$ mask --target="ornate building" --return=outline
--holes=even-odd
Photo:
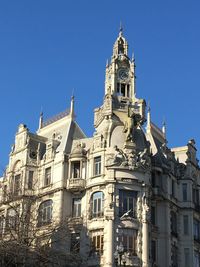
[[[190,140],[186,146],[171,149],[167,147],[167,142],[165,132],[165,124],[161,130],[151,122],[150,109],[146,112],[146,100],[137,98],[135,87],[135,60],[129,58],[127,42],[120,29],[119,35],[114,44],[111,61],[107,63],[105,79],[105,94],[102,106],[94,110],[94,123],[95,131],[93,137],[87,138],[74,119],[74,99],[71,100],[71,109],[47,121],[43,121],[43,115],[40,116],[39,128],[36,134],[30,132],[26,126],[21,124],[18,129],[9,158],[9,163],[5,173],[1,180],[1,197],[0,216],[1,235],[4,239],[8,227],[16,228],[16,207],[21,213],[26,207],[27,198],[32,200],[29,210],[32,215],[31,220],[35,221],[35,228],[49,236],[51,246],[52,237],[48,230],[52,225],[67,224],[67,237],[59,243],[60,249],[80,253],[83,260],[83,266],[91,266],[112,267],[121,265],[143,267],[185,267],[200,266],[200,236],[199,169],[194,140]]]

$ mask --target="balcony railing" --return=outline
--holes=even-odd
[[[85,179],[77,178],[72,178],[68,180],[68,187],[67,185],[68,189],[69,189],[73,191],[83,191],[85,188],[86,183]]]

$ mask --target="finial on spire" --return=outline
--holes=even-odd
[[[70,113],[72,120],[74,117],[74,89],[73,89],[71,98],[71,102]]]
[[[134,62],[135,62],[135,59],[134,52],[132,52],[132,57],[131,61]]]
[[[106,67],[110,66],[109,65],[108,58],[106,61]]]
[[[41,108],[39,120],[39,129],[41,129],[43,125],[43,111],[41,106]]]
[[[165,118],[163,118],[162,129],[163,134],[166,139],[166,122]]]
[[[146,128],[147,132],[150,132],[151,128],[151,112],[150,105],[150,101],[148,101],[147,108],[147,124]]]
[[[120,36],[122,36],[123,31],[122,22],[120,21],[119,35]]]

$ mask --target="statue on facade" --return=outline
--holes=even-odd
[[[145,169],[150,168],[151,164],[151,160],[149,156],[148,150],[146,147],[144,150],[139,152],[137,156],[138,157],[137,162],[138,167],[141,167]]]
[[[124,128],[123,132],[127,133],[126,134],[126,141],[133,141],[133,137],[134,125],[134,114],[133,110],[129,105],[128,110],[128,117],[124,124]]]

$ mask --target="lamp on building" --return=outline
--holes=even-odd
[[[126,259],[124,253],[124,248],[122,243],[120,243],[120,244],[117,248],[114,254],[115,266],[116,267],[120,266],[120,267],[122,266],[122,262],[124,267],[126,264]],[[119,260],[119,265],[118,263]]]

